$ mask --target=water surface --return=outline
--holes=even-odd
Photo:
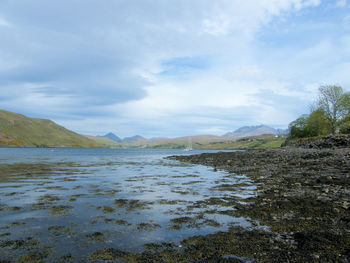
[[[145,244],[154,243],[171,242],[177,244],[185,238],[196,235],[203,235],[227,230],[231,225],[251,226],[247,219],[230,216],[230,211],[234,210],[231,200],[242,200],[253,195],[255,187],[244,175],[229,174],[223,171],[215,171],[209,167],[187,164],[164,159],[165,156],[200,153],[204,151],[157,150],[75,149],[0,148],[0,260],[22,260],[38,254],[49,261],[55,261],[68,255],[76,260],[82,260],[99,248],[111,247],[125,251],[142,252]]]

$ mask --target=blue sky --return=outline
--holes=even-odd
[[[301,114],[307,113],[320,85],[331,84],[341,85],[346,91],[350,91],[350,3],[345,0],[187,0],[108,0],[104,1],[88,0],[30,0],[0,0],[0,108],[33,117],[49,118],[70,129],[83,134],[94,135],[113,132],[122,137],[138,134],[148,137],[212,134],[220,135],[245,125],[267,124],[276,128],[284,128]]]

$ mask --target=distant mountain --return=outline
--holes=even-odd
[[[127,137],[122,140],[113,133],[109,133],[103,136],[98,137],[90,136],[84,136],[73,132],[47,119],[29,118],[23,115],[1,110],[0,111],[0,146],[14,146],[37,147],[101,147],[124,148],[171,148],[182,149],[188,146],[190,140],[193,144],[193,148],[212,149],[225,149],[231,147],[235,147],[232,142],[244,137],[257,136],[267,134],[287,134],[288,130],[275,129],[265,125],[241,127],[233,132],[229,132],[223,136],[205,135],[190,136],[175,138],[157,138],[147,139],[139,135]]]
[[[139,135],[135,135],[135,136],[130,137],[126,137],[121,141],[125,142],[129,142],[134,141],[141,139],[145,139],[145,138]]]
[[[104,148],[122,148],[122,147],[121,143],[119,143],[109,138],[105,137],[98,136],[94,136],[84,135],[88,138],[94,141],[98,144],[100,145]]]
[[[279,134],[284,135],[289,134],[289,130],[287,129],[276,129],[278,135]]]
[[[108,138],[116,142],[122,142],[122,139],[117,136],[113,133],[110,132],[103,136],[97,136],[99,137],[103,137]]]
[[[30,118],[20,114],[14,113],[8,111],[0,110],[0,145],[7,146],[43,147],[102,147],[94,141],[89,139],[82,135],[73,132],[57,124],[50,120],[35,118]]]
[[[238,129],[233,132],[229,132],[222,136],[223,137],[227,138],[228,137],[236,137],[234,138],[242,137],[257,136],[265,134],[287,134],[288,132],[287,130],[277,129],[264,125],[259,125],[257,126],[245,126]]]

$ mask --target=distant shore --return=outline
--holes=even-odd
[[[258,185],[256,197],[234,204],[236,216],[248,217],[259,222],[264,226],[268,226],[272,232],[260,229],[231,229],[226,233],[220,233],[199,238],[196,243],[207,247],[214,242],[217,246],[217,253],[222,253],[254,259],[261,262],[350,262],[350,148],[327,148],[307,149],[303,148],[289,147],[276,149],[256,150],[250,150],[243,152],[231,152],[185,156],[174,156],[169,158],[180,161],[211,166],[215,169],[223,169],[232,173],[245,174]],[[238,242],[236,237],[240,237]]]

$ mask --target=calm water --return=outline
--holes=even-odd
[[[146,243],[172,242],[177,244],[185,238],[196,235],[202,235],[228,229],[232,225],[251,226],[245,219],[230,216],[228,211],[235,208],[215,202],[215,200],[225,200],[233,197],[242,200],[253,195],[255,187],[244,175],[229,174],[223,171],[214,172],[212,168],[204,166],[185,164],[163,158],[170,155],[193,154],[211,151],[193,151],[189,153],[178,150],[134,150],[98,149],[35,149],[0,148],[0,259],[15,260],[35,251],[44,251],[49,262],[69,253],[77,260],[82,260],[96,249],[111,247],[127,251],[139,252],[143,250]]]

